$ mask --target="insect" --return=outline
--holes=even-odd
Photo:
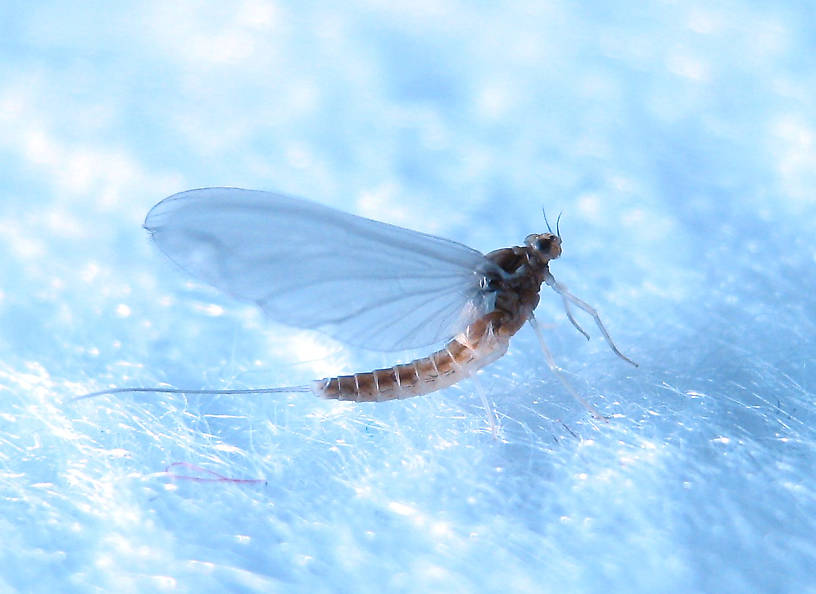
[[[431,355],[384,369],[319,379],[307,386],[225,390],[188,390],[176,388],[115,388],[78,397],[128,392],[234,394],[309,391],[322,398],[366,402],[407,398],[440,390],[468,377],[506,353],[510,338],[526,323],[533,325],[549,364],[575,398],[596,415],[596,411],[573,390],[560,373],[543,340],[533,315],[543,283],[560,295],[569,321],[589,340],[573,314],[572,305],[591,315],[613,353],[634,366],[638,365],[619,351],[595,309],[569,292],[551,274],[548,264],[562,254],[559,224],[554,232],[527,235],[523,245],[499,249],[485,255],[460,243],[334,210],[316,203],[269,192],[231,188],[209,188],[185,191],[166,198],[149,211],[144,225],[160,249],[183,270],[234,297],[256,303],[273,320],[299,328],[317,330],[352,346],[389,352],[441,344]],[[492,427],[496,431],[495,417],[482,389],[477,386]]]

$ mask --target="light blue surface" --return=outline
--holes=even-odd
[[[341,10],[314,3],[272,4],[260,0],[235,3],[4,2],[0,7],[0,535],[0,591],[515,592],[816,591],[814,336],[816,332],[816,64],[814,12],[806,3],[589,3],[513,3],[360,2]],[[551,267],[557,278],[599,309],[620,347],[642,365],[634,370],[609,352],[594,329],[589,344],[569,326],[554,294],[545,291],[539,311],[553,353],[581,392],[611,419],[594,423],[549,373],[531,331],[519,332],[508,354],[480,377],[502,418],[501,441],[493,441],[470,382],[421,399],[371,406],[324,402],[302,394],[264,398],[136,396],[69,403],[71,396],[110,386],[169,384],[194,388],[292,384],[389,361],[265,322],[259,313],[184,278],[151,247],[140,225],[152,204],[177,191],[214,184],[285,191],[369,217],[456,239],[485,252],[544,229],[541,207],[563,215],[564,257]],[[231,478],[265,478],[263,486],[173,481],[162,470],[172,462],[187,462]]]

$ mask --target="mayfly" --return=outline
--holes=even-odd
[[[256,303],[272,320],[296,327],[320,331],[352,346],[389,352],[441,344],[431,355],[384,369],[319,379],[306,386],[280,388],[188,390],[177,388],[118,388],[95,392],[78,398],[129,392],[148,392],[214,394],[248,394],[307,391],[324,398],[359,402],[376,402],[428,394],[467,378],[506,353],[510,338],[528,321],[535,329],[548,363],[574,397],[597,416],[596,412],[565,381],[544,343],[533,314],[543,283],[560,295],[569,321],[588,339],[573,315],[572,305],[590,314],[613,353],[633,365],[637,364],[619,351],[595,309],[571,293],[551,275],[548,264],[562,254],[559,225],[545,233],[527,235],[523,245],[499,249],[485,255],[460,243],[334,210],[319,204],[274,193],[233,188],[207,188],[183,192],[166,198],[151,209],[143,224],[161,250],[182,269],[234,297]],[[481,388],[476,384],[495,434],[495,416]]]

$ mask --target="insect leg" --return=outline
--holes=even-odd
[[[485,410],[493,439],[498,439],[498,424],[494,408],[491,403],[481,383],[474,374],[470,379],[471,379],[481,400],[483,406]]]
[[[591,413],[596,418],[602,420],[606,420],[595,408],[583,398],[577,392],[568,381],[565,376],[562,369],[557,365],[551,353],[544,340],[543,335],[535,317],[531,314],[529,322],[535,332],[545,357],[547,364],[550,369],[556,376],[572,397]]]
[[[486,413],[491,432],[494,439],[498,439],[498,428],[497,421],[494,409],[490,401],[487,396],[486,392],[475,375],[471,375],[470,378],[472,380]],[[462,367],[457,361],[456,357],[450,350],[450,344],[445,348],[454,367],[465,376],[468,376],[467,370]],[[492,335],[492,324],[488,323],[484,331],[488,336]],[[432,355],[429,359],[434,364],[434,358]]]
[[[618,349],[602,321],[596,309],[585,302],[568,291],[566,287],[560,283],[556,281],[552,275],[548,274],[545,278],[545,282],[555,291],[562,296],[565,304],[572,303],[592,316],[610,348],[617,356],[638,368],[638,364],[626,356]],[[567,305],[568,318],[577,326],[569,315],[569,308]]]
[[[577,322],[573,316],[569,300],[562,295],[562,300],[565,310],[568,319],[577,330],[588,340],[590,340],[590,336],[588,334]]]

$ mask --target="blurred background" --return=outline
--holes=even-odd
[[[809,3],[687,2],[351,2],[333,6],[315,2],[5,2],[0,8],[0,591],[558,592],[569,591],[814,591],[816,514],[814,385],[816,174],[816,15]],[[282,191],[372,218],[452,238],[487,253],[545,229],[541,209],[561,217],[564,256],[551,266],[555,277],[598,308],[621,349],[641,364],[634,370],[609,352],[590,319],[580,319],[593,338],[589,343],[569,325],[554,294],[544,291],[538,313],[554,355],[580,393],[610,418],[607,424],[591,419],[549,372],[532,333],[522,329],[504,357],[480,376],[501,420],[499,440],[493,439],[470,381],[426,397],[372,406],[322,401],[303,394],[258,397],[120,396],[70,403],[72,397],[105,387],[167,385],[218,388],[301,384],[313,378],[406,360],[417,353],[370,354],[268,322],[260,313],[182,275],[151,246],[141,224],[150,206],[176,191],[218,185]],[[245,484],[174,479],[163,470],[176,462],[176,473],[262,481]]]

